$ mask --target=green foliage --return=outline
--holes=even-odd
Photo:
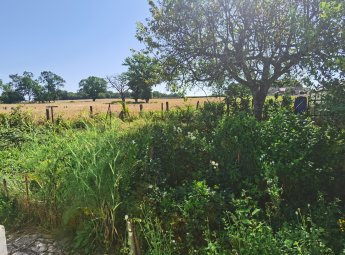
[[[10,104],[11,103],[17,103],[25,100],[22,94],[18,91],[14,90],[14,88],[10,85],[7,84],[7,85],[2,86],[2,89],[3,91],[0,98],[1,102]]]
[[[240,84],[230,84],[226,90],[225,91],[226,98],[225,100],[228,106],[232,108],[232,112],[242,111],[249,112],[250,110],[250,90],[246,87]]]
[[[260,218],[261,211],[250,197],[244,196],[243,198],[234,200],[235,211],[227,214],[224,219],[225,223],[226,235],[231,246],[232,254],[242,254],[246,255],[263,254],[271,255],[288,254],[334,254],[323,239],[324,229],[317,227],[309,216],[306,217],[301,214],[300,210],[296,211],[297,220],[297,224],[291,225],[284,224],[279,231],[274,231],[271,226]]]
[[[0,141],[6,141],[7,145],[0,149],[0,178],[8,181],[9,199],[0,195],[0,217],[5,220],[6,225],[13,223],[11,215],[16,214],[22,222],[28,221],[49,228],[60,228],[74,237],[71,250],[88,254],[127,254],[129,249],[125,215],[132,219],[143,254],[339,254],[343,248],[344,236],[341,230],[344,208],[344,132],[331,126],[318,126],[303,115],[296,115],[284,109],[269,110],[266,121],[259,121],[245,111],[226,114],[224,104],[206,104],[199,110],[189,108],[160,113],[146,114],[139,118],[114,122],[110,125],[103,116],[67,121],[60,119],[54,124],[37,125],[18,109],[10,115],[0,115],[0,134],[14,134]],[[30,211],[26,206],[26,189],[23,176],[28,176]]]
[[[219,184],[221,184],[223,188],[229,191],[237,193],[242,189],[243,182],[248,179],[254,180],[260,174],[260,170],[258,166],[259,147],[262,142],[258,133],[260,126],[256,119],[244,113],[233,116],[227,117],[220,121],[219,125],[215,130],[213,148],[212,152],[214,159],[219,165],[214,174],[219,177]]]
[[[18,146],[24,142],[31,139],[30,138],[29,132],[31,132],[32,126],[32,119],[30,115],[21,111],[19,107],[13,109],[9,115],[0,115],[0,151],[13,146]]]
[[[80,92],[83,93],[84,93],[94,101],[97,99],[100,93],[105,93],[107,88],[107,82],[105,79],[93,76],[91,76],[86,79],[81,80],[79,84]]]
[[[147,252],[144,254],[153,255],[170,255],[175,254],[175,242],[173,239],[172,230],[165,231],[162,225],[163,225],[158,218],[153,215],[152,216],[152,212],[148,211],[144,208],[142,209],[143,219],[141,220],[136,220],[139,224],[141,232],[145,239],[148,246]]]
[[[205,102],[204,106],[205,107],[201,108],[200,115],[198,118],[201,123],[202,123],[201,126],[206,132],[210,132],[217,126],[219,122],[222,118],[225,112],[224,105],[225,107],[224,103],[210,102]]]
[[[0,193],[0,222],[1,220],[2,224],[11,225],[16,222],[16,212],[14,204],[14,202],[12,201],[4,195],[5,194]]]
[[[322,107],[323,115],[325,116],[326,120],[327,121],[332,123],[338,127],[340,127],[344,128],[345,124],[345,82],[334,82],[334,83],[327,87],[326,93]]]
[[[65,81],[63,78],[56,74],[50,71],[42,71],[39,80],[42,84],[43,82],[44,92],[44,99],[47,101],[54,101],[58,99],[58,92],[60,88],[64,86]],[[42,93],[41,89],[36,90],[40,99],[42,97]]]
[[[11,82],[9,84],[16,89],[16,91],[20,93],[23,97],[27,96],[29,101],[31,101],[32,97],[34,96],[35,92],[36,89],[39,85],[37,81],[33,79],[33,73],[25,71],[21,77],[17,74],[8,76],[11,78]]]
[[[336,142],[339,137],[328,129],[323,129],[314,125],[312,121],[300,115],[289,114],[282,112],[277,113],[264,123],[260,135],[263,139],[261,157],[262,167],[264,170],[264,175],[269,179],[276,176],[279,178],[279,186],[284,188],[283,194],[288,204],[296,206],[302,206],[302,204],[316,202],[318,191],[331,191],[334,184],[335,172],[334,158],[331,151],[338,147],[340,149],[342,145],[337,145]],[[329,157],[323,157],[328,153]],[[297,191],[294,187],[299,187]]]
[[[123,74],[125,78],[128,82],[129,87],[132,92],[132,96],[137,103],[138,98],[144,99],[147,103],[152,96],[152,86],[159,84],[162,80],[161,76],[162,70],[158,60],[150,56],[144,52],[133,52],[132,56],[125,59],[123,65],[128,67],[128,71]]]

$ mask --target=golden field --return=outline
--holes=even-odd
[[[57,106],[54,110],[54,117],[61,117],[65,119],[72,119],[89,115],[91,105],[93,109],[93,114],[106,113],[110,103],[111,105],[111,111],[117,116],[121,110],[121,100],[117,99],[99,99],[94,102],[91,100],[76,100],[74,101],[64,100],[48,103],[33,103],[11,104],[0,104],[0,113],[9,113],[13,107],[21,106],[21,110],[31,113],[36,120],[45,119],[46,108],[50,106]],[[175,99],[151,99],[149,103],[145,103],[144,101],[139,101],[136,105],[132,99],[127,99],[126,102],[130,112],[136,114],[140,111],[140,103],[143,107],[143,111],[147,112],[150,111],[161,111],[161,105],[164,104],[164,111],[166,108],[166,102],[169,102],[169,106],[170,110],[182,107],[191,106],[196,107],[198,100],[200,103],[200,107],[205,102],[218,102],[222,101],[222,98],[208,97],[202,97],[198,98],[189,98],[185,99],[181,98]]]

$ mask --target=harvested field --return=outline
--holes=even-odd
[[[99,99],[94,102],[91,100],[74,100],[76,101],[63,100],[50,103],[34,103],[12,104],[0,104],[0,113],[9,113],[11,109],[20,106],[22,110],[26,111],[32,114],[36,120],[45,118],[45,112],[47,107],[52,106],[57,106],[54,110],[54,114],[56,117],[60,116],[65,119],[72,119],[89,115],[90,106],[92,106],[94,114],[105,113],[107,112],[109,104],[111,104],[111,111],[116,114],[119,114],[121,110],[121,101],[118,99]],[[196,107],[198,100],[201,106],[205,102],[219,102],[223,99],[212,97],[204,97],[200,98],[188,98],[185,100],[181,98],[177,99],[151,99],[149,103],[145,103],[144,100],[134,104],[134,100],[130,99],[127,100],[127,105],[131,114],[132,113],[137,114],[140,110],[140,104],[145,112],[152,111],[161,111],[162,103],[165,111],[166,107],[166,102],[169,102],[169,108],[172,110],[181,107],[191,106]]]

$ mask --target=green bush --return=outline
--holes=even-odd
[[[244,113],[233,116],[225,117],[220,121],[219,126],[215,129],[211,152],[212,158],[211,164],[212,163],[214,170],[211,178],[217,177],[214,183],[222,186],[220,187],[229,194],[233,193],[238,194],[245,187],[245,183],[248,181],[254,182],[260,174],[259,161],[260,146],[262,142],[259,133],[260,127],[260,123],[253,117]]]
[[[332,152],[340,149],[337,142],[338,138],[337,134],[332,134],[332,129],[327,128],[325,129],[314,125],[312,121],[302,116],[281,111],[277,113],[264,123],[261,129],[262,149],[260,162],[266,179],[273,179],[276,175],[279,179],[279,186],[283,188],[283,195],[289,205],[295,208],[300,207],[308,203],[316,203],[319,191],[327,193],[332,190],[332,186],[335,182],[334,166],[334,162],[339,160],[341,155]]]

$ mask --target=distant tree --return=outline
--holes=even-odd
[[[129,88],[131,91],[131,96],[135,101],[135,103],[137,103],[139,98],[140,98],[141,94],[141,89],[142,83],[140,83],[140,81],[134,79],[130,79],[128,85],[129,83]]]
[[[56,74],[50,71],[43,71],[42,73],[41,71],[41,76],[39,77],[39,81],[44,84],[43,85],[46,93],[46,100],[50,102],[51,101],[56,101],[58,98],[58,90],[62,88],[64,85],[65,81],[63,78]]]
[[[18,91],[10,84],[1,84],[2,93],[0,99],[1,102],[10,104],[11,103],[17,103],[25,100],[24,96]]]
[[[46,89],[42,86],[42,85],[38,84],[33,88],[33,97],[35,102],[40,102],[42,103],[48,100],[46,99],[48,98]]]
[[[132,92],[132,96],[135,100],[137,102],[139,98],[145,99],[146,102],[149,102],[149,100],[152,96],[152,86],[156,85],[162,82],[162,68],[159,62],[156,58],[150,56],[145,52],[133,52],[131,57],[126,58],[123,64],[129,68],[124,74],[128,82],[128,85]]]
[[[57,92],[57,93],[59,100],[68,100],[68,91],[64,90],[60,90],[60,88]]]
[[[125,102],[126,94],[126,93],[129,89],[129,86],[128,81],[125,74],[118,74],[120,75],[107,76],[106,79],[110,85],[110,87],[115,89],[120,95],[122,101]]]
[[[21,76],[17,74],[15,74],[9,75],[10,79],[11,79],[10,83],[13,88],[24,97],[26,96],[28,99],[28,101],[32,101],[31,100],[34,95],[34,91],[36,86],[38,86],[38,83],[35,79],[34,81],[34,77],[33,73],[25,71]]]
[[[107,82],[105,79],[93,76],[91,76],[86,79],[81,80],[79,84],[80,91],[79,89],[79,91],[84,93],[88,96],[94,101],[97,99],[100,93],[105,93],[107,90]]]
[[[147,86],[142,86],[141,89],[140,97],[143,101],[144,99],[147,104],[152,97],[152,86],[149,86],[145,85]]]

